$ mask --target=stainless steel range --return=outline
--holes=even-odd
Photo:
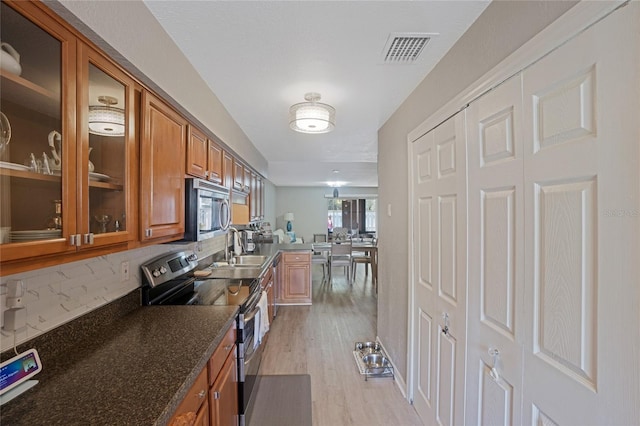
[[[142,305],[239,305],[239,314],[237,320],[238,393],[240,420],[240,426],[244,425],[246,412],[259,380],[259,369],[264,345],[255,344],[255,333],[257,333],[254,320],[258,310],[257,304],[261,296],[261,290],[258,279],[196,279],[193,274],[198,265],[197,255],[192,251],[182,251],[159,256],[141,266],[143,280],[142,291]]]

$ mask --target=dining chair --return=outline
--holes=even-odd
[[[315,264],[321,264],[323,272],[323,283],[326,276],[325,266],[329,267],[329,259],[327,250],[317,250],[314,246],[311,261],[312,265]]]
[[[372,265],[372,258],[375,254],[374,251],[364,251],[363,249],[352,246],[352,250],[351,257],[352,280],[355,280],[356,270],[357,264],[365,264],[365,276],[369,275],[368,274],[369,266]],[[371,241],[371,245],[377,247],[377,239],[373,238]],[[374,278],[372,269],[372,283]]]
[[[351,266],[351,242],[335,242],[331,244],[331,249],[329,257],[329,283],[332,279],[332,268],[341,266],[346,269],[346,276],[347,280],[351,285],[351,276],[350,272]]]
[[[327,235],[325,234],[313,234],[314,241],[313,241],[314,243],[327,242]]]
[[[332,240],[337,241],[342,241],[347,239],[348,232],[347,228],[341,227],[334,227],[332,233]]]

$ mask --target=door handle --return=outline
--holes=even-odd
[[[442,333],[446,336],[450,336],[449,329],[449,315],[447,312],[443,312],[442,315],[442,317],[444,321],[444,326],[442,329]]]
[[[488,353],[492,358],[492,367],[489,373],[489,374],[493,380],[497,382],[500,378],[499,371],[498,373],[497,365],[499,361],[500,355],[500,353],[498,349],[494,347],[490,347],[488,351]]]

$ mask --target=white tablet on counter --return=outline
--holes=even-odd
[[[39,381],[31,379],[42,370],[42,365],[36,349],[30,349],[0,364],[0,405],[9,401],[35,385]]]

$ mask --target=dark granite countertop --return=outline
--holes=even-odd
[[[0,408],[1,425],[81,425],[165,425],[228,330],[233,324],[238,311],[238,306],[199,306],[156,306],[142,307],[118,319],[91,337],[43,362],[43,371],[35,378],[41,381],[33,388]]]
[[[163,425],[167,423],[237,316],[239,306],[208,306],[226,289],[229,279],[205,280],[198,289],[206,298],[206,304],[189,306],[151,306],[139,307],[139,295],[127,295],[128,313],[119,317],[119,308],[106,307],[96,314],[62,327],[36,343],[28,343],[19,347],[20,352],[31,346],[39,350],[44,370],[34,378],[40,380],[37,385],[0,408],[1,425]],[[260,274],[284,251],[312,251],[312,244],[258,244],[254,253],[271,257]]]

